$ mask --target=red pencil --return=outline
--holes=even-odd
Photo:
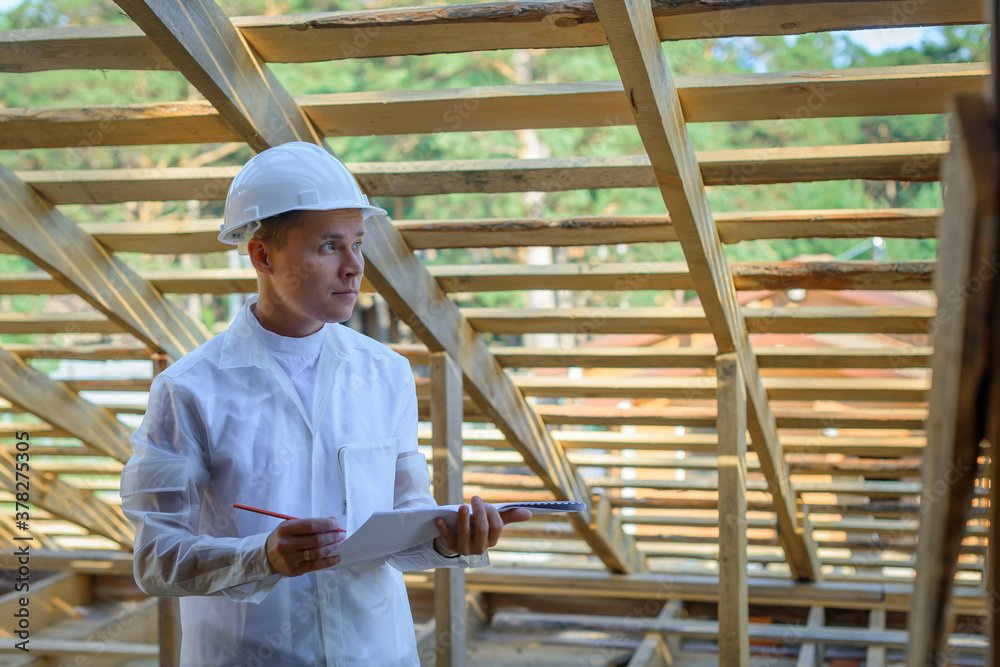
[[[287,520],[297,520],[297,518],[292,516],[282,514],[259,508],[237,503],[232,504],[236,508],[254,512],[282,519]],[[332,532],[347,532],[344,530],[339,528]]]

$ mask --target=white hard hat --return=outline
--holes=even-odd
[[[224,219],[218,239],[223,243],[242,246],[260,227],[260,220],[292,210],[360,209],[364,219],[377,214],[386,214],[385,210],[370,204],[367,196],[362,193],[354,177],[340,160],[318,145],[296,141],[279,145],[261,152],[248,161],[233,180],[226,199]]]

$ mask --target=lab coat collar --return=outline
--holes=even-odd
[[[220,369],[254,366],[261,368],[270,368],[276,362],[261,341],[255,329],[255,323],[251,318],[256,318],[249,308],[258,301],[258,295],[251,295],[233,322],[223,335],[224,339],[219,362]],[[324,326],[325,333],[323,346],[332,358],[347,359],[354,358],[351,349],[346,345],[340,324],[328,324]]]

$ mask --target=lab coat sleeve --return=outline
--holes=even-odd
[[[394,509],[432,506],[437,504],[430,490],[430,479],[426,457],[417,450],[418,437],[417,432],[418,427],[417,406],[414,380],[408,364],[404,361],[404,366],[399,381],[403,388],[402,409],[397,419],[394,436],[399,440],[395,477]],[[445,567],[481,567],[489,565],[488,553],[450,558],[441,555],[433,547],[433,539],[418,546],[396,553],[388,559],[389,564],[401,571],[423,570]]]
[[[198,527],[204,488],[209,476],[205,457],[208,435],[193,398],[186,389],[161,375],[155,379],[150,389],[149,404],[141,426],[131,437],[133,453],[122,474],[121,493],[123,510],[136,529],[134,548],[134,574],[139,587],[148,594],[157,596],[224,595],[236,601],[260,602],[280,579],[280,575],[272,574],[265,550],[267,532],[238,538],[199,534]]]

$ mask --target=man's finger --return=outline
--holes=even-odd
[[[337,520],[332,517],[326,517],[320,518],[313,518],[289,520],[282,522],[277,528],[279,534],[286,535],[302,535],[316,533],[332,532],[337,530],[339,526]]]
[[[530,510],[525,508],[513,508],[499,513],[504,525],[511,523],[526,521],[532,519],[532,514]]]
[[[495,507],[491,504],[486,506],[486,511],[489,527],[489,533],[486,547],[491,548],[497,544],[502,533],[504,523]]]
[[[481,554],[485,552],[489,537],[490,527],[484,503],[479,496],[474,496],[472,500],[474,531],[472,548],[474,553]]]

